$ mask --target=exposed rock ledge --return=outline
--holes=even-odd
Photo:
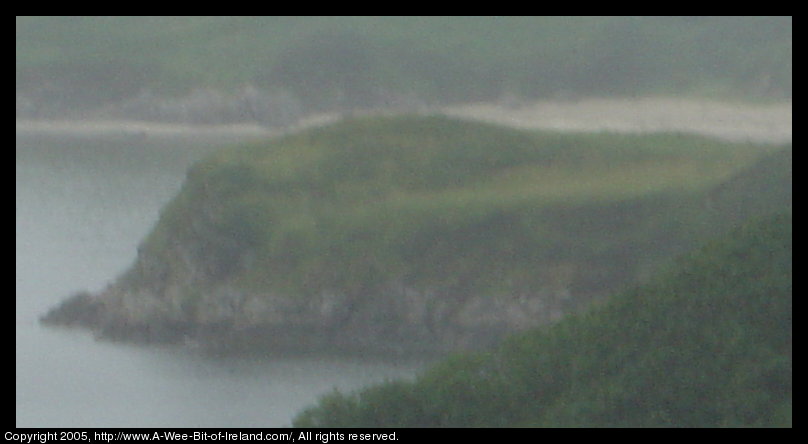
[[[77,293],[42,317],[41,321],[47,325],[90,328],[99,338],[140,343],[177,343],[216,352],[234,352],[256,350],[339,350],[388,353],[440,352],[475,349],[494,344],[506,334],[521,329],[514,326],[524,323],[524,328],[535,324],[537,319],[548,316],[541,302],[545,297],[516,298],[512,301],[487,301],[480,298],[463,303],[461,307],[445,300],[440,306],[429,306],[440,300],[427,294],[405,289],[385,293],[385,297],[374,303],[362,306],[350,314],[325,297],[320,300],[320,304],[307,310],[282,304],[274,305],[274,313],[262,313],[275,317],[277,322],[245,322],[245,312],[218,319],[195,321],[179,318],[157,307],[162,303],[154,296],[148,302],[141,293],[139,310],[152,310],[143,318],[136,316],[137,310],[124,307],[135,298],[115,297],[116,288],[96,295]],[[511,323],[502,321],[510,317]]]
[[[257,350],[334,350],[387,353],[428,353],[478,349],[494,344],[508,334],[561,317],[564,304],[570,296],[565,288],[550,288],[506,297],[492,298],[462,294],[449,290],[419,290],[394,284],[373,294],[372,298],[325,292],[303,301],[280,295],[250,294],[227,284],[213,284],[201,303],[193,309],[183,308],[178,292],[183,291],[174,283],[166,285],[158,293],[151,282],[130,287],[125,278],[98,294],[78,293],[70,297],[43,316],[40,320],[47,325],[89,328],[98,338],[140,343],[176,343],[215,352],[235,352]],[[142,270],[150,266],[142,262],[136,267]]]

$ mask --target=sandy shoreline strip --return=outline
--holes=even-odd
[[[16,131],[27,133],[46,133],[84,135],[94,135],[115,134],[137,136],[157,135],[166,136],[175,135],[179,136],[194,135],[252,135],[259,136],[268,135],[273,132],[258,125],[244,124],[222,125],[206,125],[170,124],[157,122],[126,120],[27,120],[17,119],[16,124]]]
[[[260,137],[275,136],[323,125],[339,120],[342,117],[338,114],[319,114],[305,117],[295,125],[282,129],[273,129],[254,123],[212,124],[200,124],[166,123],[151,121],[127,120],[104,120],[100,119],[90,120],[44,120],[16,119],[16,132],[21,133],[27,133],[77,135],[91,136],[96,135],[117,135],[137,137],[152,136],[229,136]]]
[[[792,101],[773,104],[759,105],[737,104],[703,100],[668,98],[631,98],[627,99],[588,99],[572,101],[541,101],[518,107],[505,108],[488,104],[469,105],[447,108],[446,113],[450,115],[487,121],[514,127],[566,131],[606,131],[626,133],[681,132],[709,136],[731,141],[747,141],[765,143],[789,143],[792,139]]]
[[[732,141],[747,141],[763,143],[789,143],[792,139],[792,101],[762,105],[734,104],[702,100],[667,98],[631,98],[627,99],[589,99],[562,101],[542,101],[510,107],[490,103],[466,104],[431,110],[428,114],[440,114],[495,123],[518,128],[566,131],[605,131],[629,133],[672,132],[694,133]],[[339,120],[343,116],[335,113],[308,116],[292,127],[283,130],[266,128],[256,124],[197,125],[123,120],[16,120],[16,132],[85,135],[177,136],[228,136],[261,137],[277,135],[323,125]]]

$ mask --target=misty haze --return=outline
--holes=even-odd
[[[792,17],[16,17],[16,427],[25,427],[792,427]]]

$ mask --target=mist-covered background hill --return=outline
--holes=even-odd
[[[371,107],[413,108],[459,102],[494,101],[517,104],[524,100],[594,96],[674,94],[717,97],[756,101],[792,97],[792,17],[16,17],[16,110],[18,119],[97,115],[207,123],[254,121],[271,125],[285,125],[306,113]]]

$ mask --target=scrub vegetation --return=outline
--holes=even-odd
[[[644,285],[615,294],[604,303],[545,328],[536,329],[514,337],[491,352],[457,355],[424,373],[414,381],[391,382],[350,394],[332,393],[296,418],[295,427],[499,427],[503,426],[600,427],[685,427],[792,426],[792,217],[790,211],[748,223],[725,238],[714,241],[685,256]]]

